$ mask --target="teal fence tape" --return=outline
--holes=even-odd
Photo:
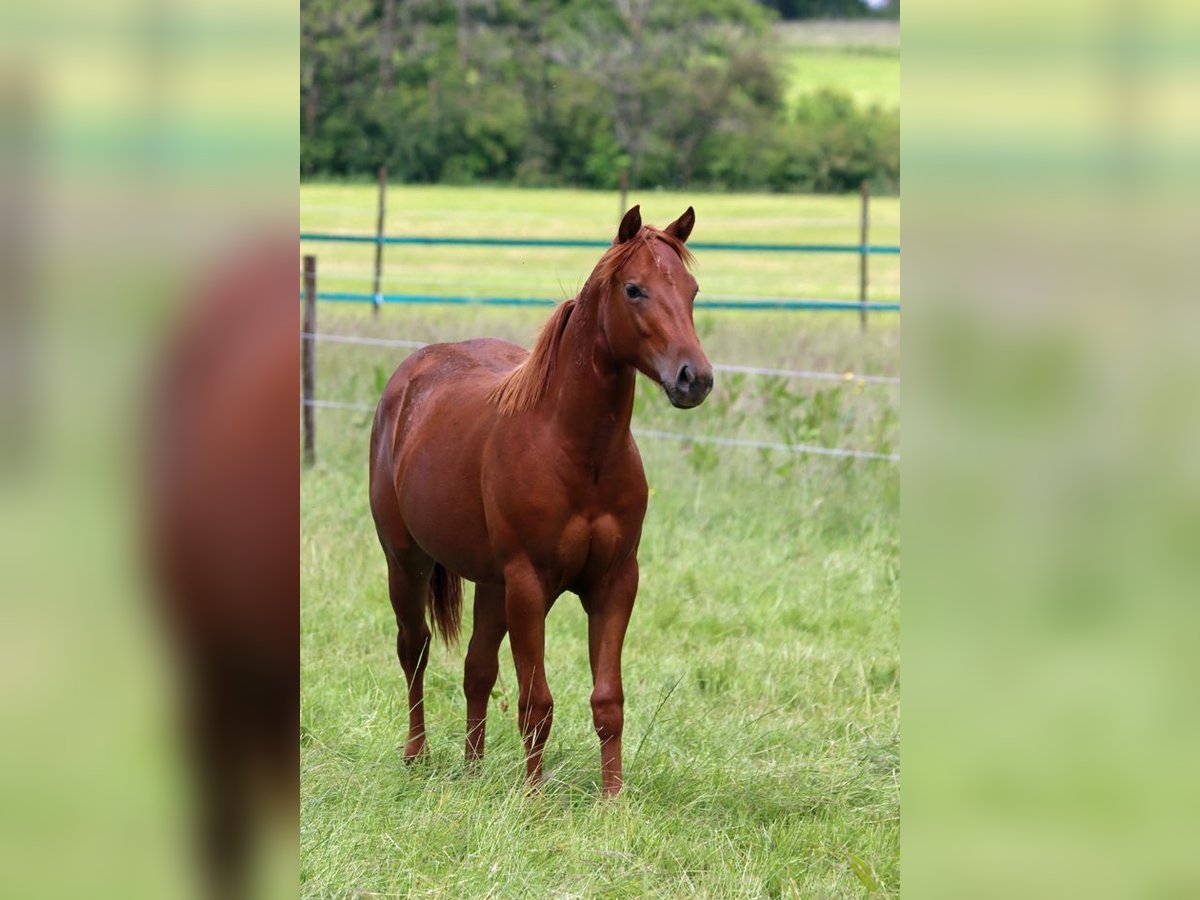
[[[696,300],[696,309],[758,310],[860,311],[865,308],[869,312],[900,312],[899,302],[869,302],[865,304],[855,301],[807,299],[763,299],[742,301]],[[445,295],[400,294],[383,294],[379,301],[386,304],[431,304],[550,307],[560,302],[549,298],[496,297],[476,297]],[[318,292],[317,299],[321,301],[375,303],[377,298],[372,294],[344,292]]]
[[[376,236],[368,235],[308,233],[302,232],[299,239],[303,242],[381,244],[394,245],[443,245],[468,246],[571,248],[604,248],[610,246],[610,241],[590,239],[494,238],[490,237]],[[815,244],[769,244],[710,242],[692,242],[688,245],[692,250],[707,251],[840,253],[879,255],[899,255],[899,245]]]

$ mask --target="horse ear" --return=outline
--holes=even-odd
[[[640,205],[635,205],[625,214],[620,224],[615,242],[615,244],[621,244],[626,242],[633,238],[640,230],[642,226],[640,214]]]
[[[690,234],[695,224],[695,216],[693,208],[690,205],[685,212],[676,220],[666,227],[664,231],[677,238],[681,243],[686,241]]]

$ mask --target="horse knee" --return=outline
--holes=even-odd
[[[591,702],[595,730],[602,743],[612,739],[619,739],[623,732],[623,694],[618,690],[598,688],[592,693]]]
[[[497,659],[478,658],[468,654],[464,669],[464,677],[463,686],[465,696],[469,699],[489,696],[497,679],[499,666]]]
[[[539,691],[535,688],[529,691],[527,696],[520,699],[518,705],[519,719],[522,731],[526,733],[535,730],[546,733],[552,720],[553,706],[553,700],[548,690]]]

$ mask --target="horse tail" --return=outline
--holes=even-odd
[[[435,563],[431,578],[430,609],[433,628],[447,645],[457,643],[461,625],[463,591],[461,578],[450,572],[439,563]]]

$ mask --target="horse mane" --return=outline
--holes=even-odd
[[[673,235],[650,226],[643,226],[636,236],[626,242],[612,245],[600,259],[579,295],[557,306],[541,330],[527,358],[501,379],[488,395],[488,399],[496,405],[502,415],[509,416],[532,409],[546,394],[553,375],[562,339],[572,312],[581,302],[589,284],[610,284],[639,248],[649,246],[652,240],[661,240],[674,250],[685,265],[691,266],[694,258],[683,242]]]
[[[569,299],[556,307],[551,316],[542,328],[528,357],[520,364],[502,378],[489,394],[489,400],[496,404],[502,415],[510,415],[533,408],[546,393],[554,368],[563,334],[572,312],[578,303],[578,299]]]

